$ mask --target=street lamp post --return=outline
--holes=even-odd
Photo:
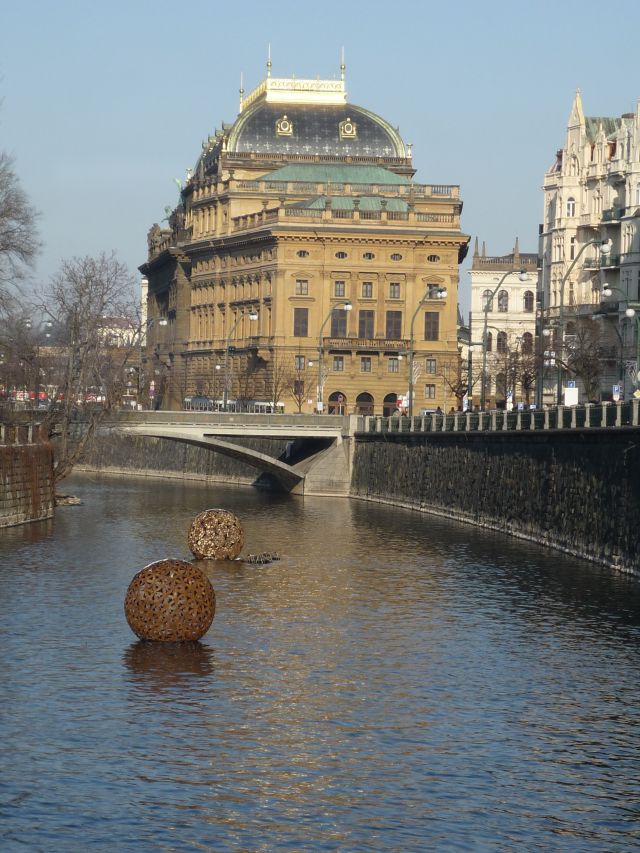
[[[223,411],[228,412],[228,397],[229,375],[229,351],[233,334],[245,314],[244,311],[240,311],[227,336],[225,349],[224,370],[223,410]],[[250,321],[254,321],[258,320],[258,312],[254,309],[250,309],[247,315]]]
[[[487,347],[488,313],[492,310],[494,297],[506,279],[517,272],[520,281],[524,282],[528,281],[528,275],[525,269],[518,270],[520,271],[512,270],[505,272],[488,298],[483,308],[484,317],[482,343],[483,356],[482,361],[481,392],[481,410],[484,410],[486,401],[486,381]]]
[[[145,386],[145,379],[144,362],[146,362],[146,343],[147,345],[146,334],[147,330],[156,324],[165,328],[168,324],[167,317],[161,316],[147,319],[142,324],[139,331],[139,344],[137,378],[137,404],[143,406],[142,395],[142,391]],[[143,362],[143,346],[145,350],[145,358]]]
[[[323,356],[324,350],[322,333],[327,323],[331,317],[334,311],[338,310],[351,311],[353,306],[350,300],[345,300],[332,306],[320,326],[318,342],[318,370],[317,393],[317,404],[316,408],[318,413],[323,413]]]
[[[588,246],[595,245],[599,245],[601,254],[608,255],[611,250],[611,243],[607,240],[593,239],[584,243],[576,255],[560,282],[560,296],[557,327],[558,333],[558,340],[556,346],[556,360],[557,374],[556,403],[559,407],[562,403],[562,359],[557,356],[562,354],[564,343],[564,290],[565,284],[577,262]]]
[[[417,306],[412,316],[410,323],[410,334],[408,356],[408,395],[409,399],[408,408],[408,415],[410,419],[413,415],[414,381],[414,323],[417,316],[424,303],[431,298],[444,299],[448,296],[446,287],[436,287],[432,284],[428,284],[424,294]]]

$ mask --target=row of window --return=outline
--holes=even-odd
[[[387,358],[387,373],[399,373],[401,357],[397,356],[391,356]],[[360,372],[369,373],[372,367],[372,356],[360,356]],[[305,371],[307,364],[305,355],[296,355],[294,360],[295,370],[299,373]],[[437,363],[436,359],[430,357],[425,359],[425,372],[432,375],[436,373]],[[337,355],[333,357],[333,368],[336,372],[340,372],[344,370],[344,356]]]
[[[523,305],[522,311],[526,312],[533,312],[535,305],[535,296],[532,291],[528,290],[522,295]],[[508,312],[509,308],[509,293],[505,290],[500,290],[497,295],[498,312]],[[493,304],[492,291],[489,289],[485,289],[482,295],[482,310],[489,312],[493,311]]]
[[[295,295],[300,296],[308,296],[310,291],[309,286],[309,281],[306,279],[297,279],[295,282]],[[333,283],[333,297],[343,298],[346,294],[346,281],[338,280]],[[370,281],[365,281],[361,283],[361,298],[373,298],[374,292],[374,283]],[[395,299],[401,298],[401,286],[400,282],[389,282],[388,291],[388,297]],[[436,298],[441,286],[437,284],[429,284],[429,289],[428,298]]]
[[[521,342],[521,353],[524,355],[531,355],[533,352],[533,334],[526,332],[522,335]],[[496,351],[501,354],[506,354],[509,350],[507,333],[502,331],[497,333],[496,344]],[[493,334],[487,331],[486,346],[486,352],[492,352],[493,348]]]
[[[375,310],[363,309],[358,312],[358,338],[365,339],[373,339],[375,335]],[[391,340],[398,340],[402,338],[402,311],[390,311],[385,312],[385,338]],[[332,312],[331,319],[330,338],[347,338],[348,311],[341,309],[337,309]],[[309,309],[295,307],[293,311],[293,337],[309,337]],[[437,341],[439,337],[439,322],[440,316],[438,312],[424,312],[424,341]]]
[[[377,256],[372,252],[368,251],[363,253],[362,258],[366,260],[373,260]],[[440,261],[440,256],[433,254],[427,256],[427,261],[431,263],[436,263]],[[348,253],[343,251],[339,251],[335,253],[335,258],[343,260],[348,258]],[[296,252],[297,257],[304,258],[309,257],[309,251],[302,249]],[[403,258],[402,254],[398,253],[392,253],[389,258],[393,261],[401,261]]]

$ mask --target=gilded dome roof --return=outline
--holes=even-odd
[[[406,158],[408,154],[400,134],[383,118],[361,107],[347,103],[336,105],[288,103],[270,103],[259,100],[238,117],[231,130],[227,146],[228,152],[295,155],[344,156],[357,156],[369,158]]]

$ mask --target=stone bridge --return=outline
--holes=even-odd
[[[318,495],[345,495],[349,494],[353,448],[353,440],[359,420],[356,416],[280,415],[248,414],[209,412],[123,412],[106,427],[119,432],[168,439],[207,448],[237,459],[273,477],[286,491]],[[290,442],[289,452],[284,459],[277,459],[237,443],[232,439],[249,438],[279,438]]]

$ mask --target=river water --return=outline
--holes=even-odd
[[[0,572],[2,689],[1,703],[0,846],[1,851],[165,851],[640,851],[640,581],[529,544],[409,511],[338,499],[298,499],[245,489],[165,481],[75,476],[67,489],[83,498],[83,506],[59,508],[54,521],[2,531]],[[268,565],[203,563],[217,593],[217,616],[201,644],[167,645],[138,642],[123,617],[123,599],[132,576],[152,559],[187,558],[186,531],[198,511],[218,505],[238,513],[247,531],[246,552],[278,551],[283,559]]]

